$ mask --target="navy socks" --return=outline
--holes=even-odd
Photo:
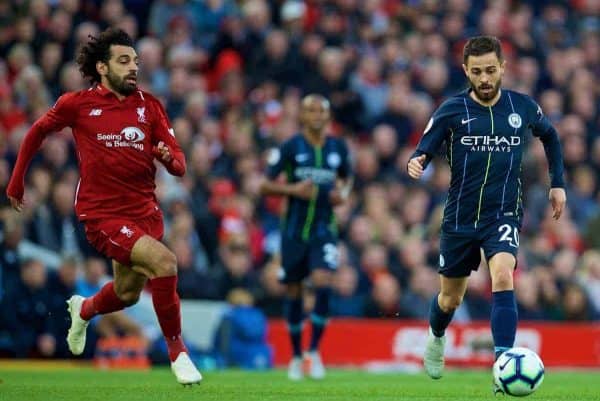
[[[505,351],[513,347],[516,332],[518,316],[515,296],[513,290],[492,292],[491,328],[494,342],[494,349],[496,359]]]

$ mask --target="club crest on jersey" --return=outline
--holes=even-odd
[[[515,113],[511,113],[508,117],[508,121],[510,126],[516,129],[521,127],[522,124],[522,120],[519,114]]]
[[[332,168],[338,168],[341,163],[341,158],[339,154],[337,153],[332,153],[327,156],[327,161],[328,165]]]
[[[274,148],[270,150],[269,153],[267,157],[267,161],[269,165],[276,165],[279,161],[281,157],[281,155],[279,149],[275,148]]]
[[[142,123],[144,123],[146,122],[145,115],[145,107],[139,107],[137,108],[138,122]]]

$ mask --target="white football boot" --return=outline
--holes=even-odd
[[[288,378],[293,381],[298,381],[303,379],[303,359],[300,357],[293,357],[289,363],[288,368]]]
[[[324,378],[326,373],[325,368],[322,362],[322,360],[318,351],[312,351],[307,353],[307,355],[310,360],[310,365],[309,376],[313,379],[319,380]]]
[[[178,356],[175,361],[171,362],[171,368],[176,377],[178,383],[185,385],[199,384],[202,380],[202,376],[191,360],[186,352],[181,352]]]
[[[432,332],[430,328],[423,361],[426,373],[433,379],[438,379],[442,377],[444,366],[444,350],[446,341],[446,337],[436,337]]]
[[[74,295],[66,301],[71,319],[71,326],[68,331],[67,339],[68,347],[72,354],[79,355],[83,353],[86,341],[86,331],[89,321],[84,320],[80,316],[82,305],[85,299],[84,297],[78,295]]]

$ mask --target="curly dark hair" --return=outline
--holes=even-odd
[[[465,44],[463,54],[463,61],[466,66],[469,55],[470,56],[479,56],[487,53],[494,52],[500,61],[504,60],[503,59],[501,44],[499,39],[493,36],[477,36],[469,39],[467,43]]]
[[[115,28],[108,28],[100,34],[98,38],[89,35],[90,41],[80,49],[79,53],[76,60],[83,77],[89,79],[92,84],[101,82],[101,77],[96,68],[96,62],[101,61],[107,63],[111,57],[110,50],[110,45],[120,45],[134,47],[134,43],[131,37],[123,30]]]

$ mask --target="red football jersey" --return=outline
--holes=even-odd
[[[25,170],[46,136],[67,126],[72,128],[80,170],[80,177],[75,200],[75,210],[80,220],[120,216],[126,216],[132,219],[145,217],[159,208],[155,194],[155,147],[161,141],[170,148],[171,162],[163,163],[171,174],[181,176],[185,173],[185,158],[177,142],[163,107],[157,99],[147,92],[137,90],[121,100],[100,84],[88,90],[64,94],[49,111],[34,124],[22,143],[16,164],[6,193],[20,200],[23,196]]]

